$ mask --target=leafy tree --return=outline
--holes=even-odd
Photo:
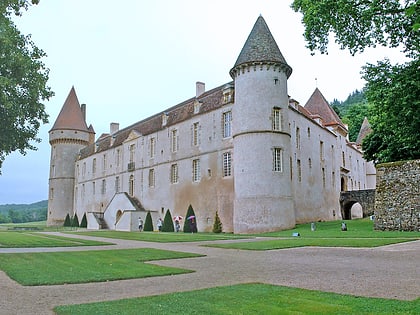
[[[322,53],[327,53],[330,33],[334,33],[336,42],[340,44],[343,49],[347,48],[353,56],[356,52],[362,52],[367,47],[375,47],[379,45],[390,47],[400,47],[410,60],[404,64],[391,65],[388,60],[380,61],[376,65],[370,64],[363,67],[363,77],[367,82],[365,93],[369,102],[373,107],[373,116],[370,121],[373,132],[363,140],[363,148],[365,152],[365,157],[369,160],[373,159],[376,163],[407,159],[413,159],[420,158],[420,144],[418,138],[419,122],[418,103],[420,92],[419,76],[420,42],[420,0],[407,0],[403,1],[395,0],[370,1],[354,0],[293,0],[292,7],[295,11],[303,13],[303,23],[305,27],[304,36],[307,42],[307,46],[312,52],[318,50]]]
[[[174,225],[172,220],[172,216],[170,211],[169,208],[166,212],[163,223],[162,228],[162,232],[174,232]]]
[[[190,220],[187,219],[191,216],[194,216],[195,218],[195,214],[192,206],[190,204],[187,210],[187,213],[185,218],[183,230],[186,233],[191,233]]]
[[[219,216],[218,217],[218,213],[216,210],[215,218],[213,226],[213,233],[221,233],[222,231],[222,223]]]
[[[380,62],[377,66],[367,65],[364,78],[367,80],[366,94],[373,104],[373,116],[370,122],[374,131],[373,133],[367,136],[363,142],[363,146],[365,157],[378,163],[410,159],[420,159],[420,139],[419,135],[420,125],[420,59],[401,65],[392,65],[387,60]]]
[[[354,104],[348,108],[346,115],[343,118],[343,123],[347,124],[349,129],[349,140],[355,143],[362,124],[365,117],[370,117],[370,110],[371,106],[366,103],[357,103],[359,104]]]
[[[80,226],[82,228],[87,228],[87,220],[86,213],[84,213],[84,214],[81,221]]]
[[[71,225],[71,221],[70,216],[68,213],[65,218],[63,226],[66,227],[70,227]]]
[[[14,15],[20,16],[23,10],[27,10],[31,4],[37,4],[39,0],[2,0],[0,4],[0,124],[2,128],[0,135],[0,169],[6,156],[17,149],[22,154],[26,154],[26,150],[37,150],[32,143],[41,141],[37,136],[40,125],[48,122],[48,118],[43,101],[47,100],[54,94],[47,85],[49,71],[40,59],[47,55],[32,42],[30,35],[22,35],[16,27],[11,18]]]
[[[146,216],[144,225],[144,229],[142,230],[147,231],[153,231],[153,225],[152,218],[150,212],[151,211],[149,211]]]

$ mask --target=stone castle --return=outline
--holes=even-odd
[[[118,123],[111,123],[109,134],[104,134],[95,140],[95,131],[85,121],[86,106],[80,105],[74,89],[72,88],[50,132],[51,160],[49,188],[48,225],[62,225],[67,214],[87,217],[88,228],[97,229],[136,230],[139,216],[144,219],[149,210],[155,223],[169,209],[172,215],[185,216],[189,204],[195,209],[198,231],[211,231],[216,211],[221,219],[224,232],[243,233],[257,233],[292,228],[295,224],[321,220],[337,220],[342,218],[339,200],[341,191],[375,188],[375,167],[363,159],[359,144],[348,142],[348,129],[332,109],[319,90],[315,90],[304,107],[288,95],[287,80],[293,71],[283,56],[264,19],[261,15],[257,20],[230,72],[233,81],[207,91],[204,83],[196,82],[196,96],[120,130]]]

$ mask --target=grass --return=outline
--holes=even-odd
[[[42,247],[59,247],[82,246],[87,246],[110,245],[114,243],[103,242],[79,239],[64,237],[53,235],[30,232],[16,231],[0,231],[0,248],[19,248]]]
[[[101,230],[97,231],[91,231],[75,232],[75,234],[92,236],[99,237],[119,239],[142,241],[155,242],[161,242],[165,243],[172,242],[185,242],[208,241],[222,240],[239,239],[247,238],[256,236],[248,236],[242,235],[228,234],[220,233],[222,234],[208,233],[187,233],[179,232],[181,233],[159,232],[128,232],[120,231]]]
[[[60,306],[54,309],[58,315],[99,314],[103,315],[120,314],[126,315],[135,314],[261,314],[374,314],[420,314],[420,299],[413,301],[402,301],[386,299],[360,297],[293,288],[264,284],[243,284],[238,285],[219,287],[201,290],[130,299],[88,304]]]
[[[341,231],[341,221],[320,222],[316,223],[316,231],[311,231],[310,224],[306,224],[298,225],[292,230],[267,233],[260,234],[259,236],[275,237],[275,239],[257,241],[219,244],[210,244],[206,246],[235,249],[252,250],[268,250],[310,246],[333,247],[375,247],[410,241],[420,239],[420,232],[381,231],[377,231],[373,230],[373,222],[367,219],[356,220],[346,221],[348,231]],[[299,233],[300,237],[291,237],[293,233]]]
[[[139,249],[113,250],[89,251],[63,252],[26,253],[8,254],[0,254],[0,268],[10,277],[22,285],[32,286],[39,285],[50,285],[74,283],[80,283],[97,282],[167,275],[186,273],[193,271],[183,269],[157,266],[152,264],[145,264],[146,261],[193,257],[199,257],[200,255],[195,254],[146,248]]]

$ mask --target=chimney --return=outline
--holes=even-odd
[[[81,110],[83,117],[83,118],[86,123],[86,104],[81,104]]]
[[[205,83],[201,82],[196,82],[196,98],[197,98],[205,92]]]
[[[110,133],[111,135],[117,132],[118,130],[119,132],[119,123],[112,122],[111,124],[110,122]]]

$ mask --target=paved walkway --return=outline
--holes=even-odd
[[[205,288],[243,283],[258,282],[371,297],[379,297],[406,300],[413,300],[420,296],[420,280],[419,276],[420,264],[420,241],[392,245],[371,249],[337,248],[318,248],[314,247],[263,251],[245,251],[229,249],[219,249],[200,246],[206,242],[180,243],[157,243],[121,240],[111,240],[117,245],[92,247],[9,249],[0,249],[0,253],[14,252],[77,251],[84,250],[149,247],[204,254],[205,257],[169,260],[152,262],[160,265],[190,269],[196,272],[180,275],[95,283],[29,287],[22,286],[13,281],[0,271],[0,314],[53,314],[53,306],[76,303],[75,304],[161,294],[178,291],[187,291]],[[73,235],[80,238],[109,241],[105,239]]]

